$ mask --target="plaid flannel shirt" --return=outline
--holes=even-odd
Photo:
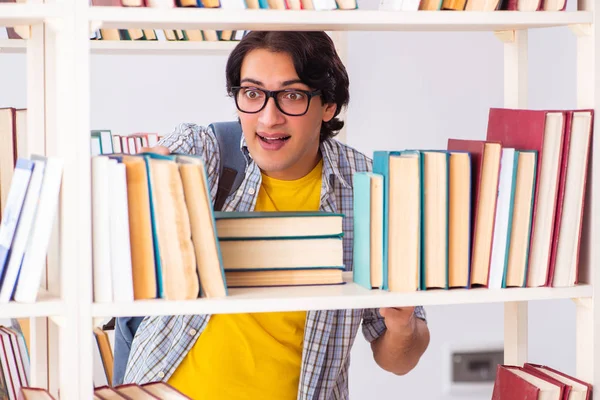
[[[376,309],[350,309],[346,310],[331,310],[307,311],[301,369],[297,400],[348,399],[348,372],[351,348],[360,326],[367,341],[372,342],[386,331],[384,320]],[[138,328],[131,350],[123,383],[143,383],[160,380],[167,381],[190,350],[209,321],[210,315],[183,315],[179,316],[159,316],[147,317]],[[321,199],[321,210],[329,212],[340,212],[344,214],[343,225],[344,262],[347,270],[352,270],[353,210],[352,176],[356,172],[372,170],[372,160],[359,152],[331,138],[321,143],[320,148],[323,160]],[[173,132],[158,143],[167,147],[173,152],[201,155],[205,162],[211,197],[214,202],[218,185],[219,150],[217,140],[211,129],[193,124],[181,124]],[[238,190],[227,198],[223,207],[224,211],[253,211],[261,183],[261,173],[259,167],[253,162],[242,135],[241,147],[247,162],[245,178]],[[415,308],[415,315],[425,321],[425,310],[420,306]]]

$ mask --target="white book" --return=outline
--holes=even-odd
[[[499,180],[496,212],[494,225],[492,249],[488,288],[502,288],[502,282],[504,274],[508,261],[508,253],[510,233],[510,226],[516,178],[516,162],[518,158],[518,153],[512,148],[502,148],[501,165]]]
[[[34,160],[34,166],[21,213],[11,250],[8,263],[0,289],[0,303],[9,303],[15,288],[32,228],[44,177],[45,163],[43,160]]]
[[[62,178],[63,161],[59,158],[31,155],[31,161],[44,160],[45,164],[44,176],[37,209],[34,217],[33,228],[30,234],[22,264],[14,297],[15,301],[27,303],[32,303],[36,301],[39,288],[46,265],[46,257],[53,226],[57,213],[60,189]]]
[[[112,302],[113,298],[111,262],[110,213],[110,196],[111,198],[109,179],[110,179],[109,164],[111,161],[116,163],[116,161],[103,156],[92,157],[92,242],[93,278],[94,302]]]
[[[567,161],[567,170],[565,180],[565,188],[559,232],[554,274],[552,286],[557,287],[567,287],[575,285],[578,269],[580,233],[583,221],[581,213],[585,194],[585,181],[587,172],[591,134],[592,114],[586,111],[573,112],[569,150]]]
[[[131,254],[129,228],[126,168],[125,164],[120,163],[115,160],[110,160],[109,166],[110,186],[109,212],[110,232],[110,253],[112,277],[113,299],[116,302],[129,302],[134,300]]]
[[[221,8],[228,9],[246,9],[246,4],[244,0],[222,0],[220,1],[221,5]]]
[[[8,32],[6,27],[0,27],[0,40],[8,40]]]

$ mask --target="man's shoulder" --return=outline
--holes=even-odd
[[[332,139],[328,139],[323,143],[325,150],[329,153],[329,157],[332,159],[333,167],[336,168],[345,175],[351,175],[357,172],[368,172],[372,171],[372,159],[362,152],[346,144],[341,142],[333,138]]]
[[[167,147],[172,153],[195,154],[202,154],[206,156],[210,153],[214,153],[218,152],[218,142],[215,134],[211,127],[194,123],[187,122],[176,125],[172,132],[164,136],[158,144]]]

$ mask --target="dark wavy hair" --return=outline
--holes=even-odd
[[[320,134],[320,141],[336,136],[344,125],[343,121],[337,118],[343,107],[347,106],[349,101],[349,78],[345,67],[337,54],[333,41],[326,32],[316,31],[299,32],[295,31],[252,31],[245,35],[229,56],[226,66],[226,86],[228,95],[233,96],[231,88],[240,84],[241,66],[247,53],[256,49],[265,49],[275,52],[283,52],[289,54],[293,61],[296,72],[303,83],[316,90],[321,90],[321,99],[323,104],[335,103],[337,107],[334,117],[330,121],[322,123]]]

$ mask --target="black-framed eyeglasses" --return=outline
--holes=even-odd
[[[302,116],[308,111],[312,97],[322,94],[320,90],[311,91],[298,89],[288,89],[272,91],[248,86],[236,86],[231,88],[238,110],[245,113],[257,113],[264,109],[270,97],[273,98],[278,109],[283,113],[289,116]]]

